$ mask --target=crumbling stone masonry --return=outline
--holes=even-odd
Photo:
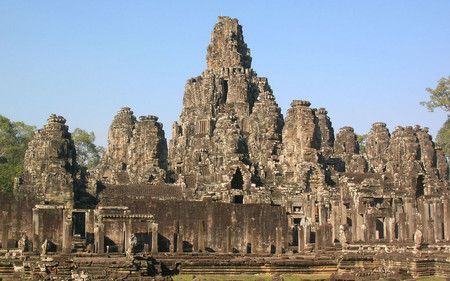
[[[314,109],[309,101],[294,99],[284,119],[267,78],[259,77],[251,67],[252,58],[237,20],[220,16],[211,34],[211,43],[207,48],[207,69],[198,76],[187,80],[180,119],[172,125],[172,137],[168,146],[162,124],[152,115],[136,118],[130,108],[121,108],[109,128],[108,147],[96,171],[87,171],[77,165],[74,145],[64,117],[51,115],[46,126],[36,133],[27,150],[23,174],[16,179],[13,193],[0,193],[0,229],[1,235],[0,278],[35,279],[55,278],[79,280],[86,278],[105,278],[140,279],[160,274],[216,272],[221,268],[227,272],[284,272],[315,272],[319,270],[334,273],[337,278],[351,279],[351,275],[405,278],[434,275],[445,277],[450,276],[450,204],[447,161],[440,147],[436,146],[425,127],[398,127],[391,133],[383,122],[374,123],[367,137],[365,151],[361,151],[353,127],[342,127],[336,135],[326,108]],[[15,257],[27,255],[28,263]],[[427,264],[427,270],[422,269],[419,264]]]

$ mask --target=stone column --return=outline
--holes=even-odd
[[[386,234],[387,234],[387,238],[389,242],[393,242],[395,239],[395,226],[396,220],[395,222],[395,217],[390,217],[386,219],[387,221],[387,228],[388,230]]]
[[[125,253],[132,251],[130,242],[132,232],[131,227],[131,220],[124,220],[123,224],[124,240],[125,238],[124,244],[125,248],[123,249]]]
[[[443,212],[444,230],[444,239],[446,242],[450,242],[450,205],[448,201],[445,201],[443,204]]]
[[[199,221],[198,238],[198,251],[201,252],[205,252],[205,228],[204,221],[202,220]]]
[[[72,245],[72,234],[73,236],[72,229],[72,221],[73,223],[72,216],[72,210],[64,209],[63,212],[63,227],[62,248],[62,252],[65,253],[71,253]]]
[[[435,236],[436,242],[442,242],[444,238],[443,235],[443,204],[439,202],[435,202],[434,204],[435,208],[435,216],[434,220],[435,230]]]
[[[176,250],[178,253],[182,253],[183,251],[183,240],[182,235],[180,232],[177,236],[177,250]]]
[[[319,224],[321,225],[325,225],[327,223],[326,214],[326,209],[323,203],[319,203],[318,207],[319,215]]]
[[[3,211],[2,214],[2,249],[7,250],[8,248],[8,234],[9,230],[8,215],[8,211]]]
[[[303,225],[299,225],[298,228],[298,251],[299,253],[304,251],[305,249],[305,233]]]
[[[258,248],[257,241],[257,232],[256,228],[252,228],[251,233],[251,254],[256,254],[257,252],[257,246]]]
[[[398,238],[400,242],[405,242],[406,240],[406,224],[405,220],[406,214],[404,213],[399,213],[398,216],[399,216],[398,227]]]
[[[152,228],[152,242],[151,253],[154,254],[158,253],[158,225],[157,223],[153,223]]]
[[[405,211],[407,215],[406,217],[408,220],[406,225],[405,238],[404,236],[405,241],[408,240],[413,241],[417,222],[416,221],[416,211],[414,207],[413,209],[413,199],[409,198],[406,198],[404,202],[405,207]]]
[[[281,255],[282,253],[282,228],[280,227],[276,227],[276,253],[277,255]]]
[[[171,245],[171,252],[176,252],[178,247],[178,243],[179,227],[179,221],[177,220],[175,220],[173,224],[173,243]]]
[[[33,243],[33,251],[38,252],[40,251],[40,224],[39,213],[39,209],[35,208],[33,208],[33,222],[32,220],[33,227],[32,225],[33,231],[33,235],[32,239]]]
[[[225,251],[228,253],[232,253],[232,237],[231,237],[232,235],[231,226],[227,226],[226,233],[226,247]]]
[[[95,247],[95,251],[99,254],[104,254],[105,246],[104,242],[105,228],[103,220],[101,215],[99,215],[98,214],[97,219],[98,220],[94,228],[94,235]]]
[[[85,220],[86,218],[85,227],[85,231],[86,245],[93,243],[92,238],[94,237],[92,236],[94,233],[94,225],[93,210],[87,210],[85,214]]]
[[[433,229],[429,229],[430,211],[429,203],[425,202],[423,204],[423,214],[422,218],[423,232],[423,238],[426,243],[429,243],[431,239],[430,238],[430,233],[432,230]]]
[[[305,246],[307,243],[311,243],[311,225],[312,224],[308,223],[306,224],[305,225]]]
[[[341,223],[339,224],[346,225],[347,223],[347,208],[345,204],[341,204]]]
[[[333,201],[331,202],[332,206],[331,217],[331,221],[333,229],[333,235],[332,240],[333,242],[339,239],[339,229],[341,222],[341,217],[340,202],[338,201]]]

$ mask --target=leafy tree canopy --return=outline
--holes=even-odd
[[[450,156],[450,119],[449,117],[445,123],[444,123],[443,127],[439,130],[437,135],[436,142],[438,144],[442,147],[442,150],[448,159]]]
[[[77,127],[72,134],[72,138],[74,142],[76,148],[77,156],[77,161],[79,165],[86,167],[89,169],[95,169],[98,165],[103,154],[105,150],[103,146],[96,146],[94,143],[96,137],[95,136],[94,132],[88,132]]]
[[[7,118],[1,115],[0,116],[0,189],[6,191],[11,191],[14,183],[14,178],[18,175],[23,172],[23,161],[28,143],[32,138],[36,127],[27,125],[22,122],[12,122]]]
[[[429,111],[433,112],[435,108],[440,108],[446,112],[450,112],[450,75],[447,79],[443,77],[438,81],[438,85],[435,89],[427,88],[426,89],[430,94],[430,101],[422,101],[420,105],[426,106]]]
[[[359,152],[361,153],[365,153],[366,151],[366,144],[367,134],[362,135],[358,135],[357,133],[357,139],[359,146]]]

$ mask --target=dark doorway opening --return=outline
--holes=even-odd
[[[234,203],[239,204],[243,204],[243,202],[244,196],[242,195],[235,195],[234,198]]]
[[[424,195],[424,186],[423,182],[424,178],[423,175],[421,175],[417,178],[416,191],[416,198],[417,198]]]
[[[86,232],[85,225],[85,213],[83,212],[73,212],[72,215],[72,232],[74,236],[78,236],[83,239],[85,239],[85,230]]]
[[[243,189],[243,183],[244,185],[243,178],[243,177],[241,172],[239,168],[237,168],[235,174],[233,176],[231,183],[231,188],[234,189]]]

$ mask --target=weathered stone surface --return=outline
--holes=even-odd
[[[65,118],[52,114],[48,120],[48,124],[44,126],[41,130],[36,131],[34,136],[27,149],[24,161],[24,174],[16,180],[14,190],[17,193],[33,193],[41,201],[46,202],[73,205],[74,189],[74,182],[77,171],[76,156],[75,148],[68,129]]]
[[[347,273],[380,278],[400,275],[374,268],[374,254],[383,269],[386,264],[397,264],[390,269],[400,271],[397,261],[415,277],[422,271],[412,269],[422,253],[426,253],[420,262],[433,261],[436,271],[443,266],[450,250],[450,209],[447,159],[433,142],[427,128],[397,127],[391,136],[384,122],[374,123],[367,137],[366,149],[359,151],[357,136],[351,127],[341,128],[336,136],[326,110],[311,108],[308,101],[294,100],[284,119],[266,78],[259,77],[251,68],[250,52],[243,39],[242,28],[236,19],[219,16],[219,22],[214,28],[207,56],[208,67],[200,76],[187,80],[180,119],[172,125],[173,136],[168,151],[162,127],[155,116],[140,117],[138,121],[129,108],[122,108],[114,119],[109,131],[108,148],[97,171],[88,177],[90,195],[83,193],[85,176],[77,168],[74,149],[64,118],[52,115],[47,126],[37,132],[27,152],[24,175],[17,179],[13,195],[0,194],[1,233],[2,245],[9,251],[15,244],[25,249],[25,234],[30,238],[32,250],[38,253],[45,240],[49,244],[41,259],[54,256],[54,252],[77,252],[77,258],[85,251],[97,253],[94,258],[104,267],[96,278],[140,278],[144,275],[161,273],[163,266],[154,259],[167,259],[173,266],[164,267],[174,273],[178,264],[189,256],[190,261],[183,264],[182,270],[203,272],[206,266],[230,266],[231,255],[237,252],[235,270],[281,269],[300,270],[335,259],[334,266],[341,261],[336,277],[347,279]],[[114,254],[126,260],[103,266]],[[261,255],[261,259],[256,261],[241,254]],[[88,276],[80,268],[73,276]],[[41,272],[54,270],[49,266]],[[210,252],[202,258],[200,252]],[[97,270],[85,270],[93,275]],[[301,256],[295,256],[296,251],[302,252]],[[57,268],[67,268],[57,263]],[[363,269],[366,264],[370,271]]]
[[[162,123],[157,122],[158,117],[154,116],[141,116],[138,122],[130,108],[124,107],[118,113],[110,126],[107,149],[98,169],[98,177],[101,182],[107,184],[140,184],[147,183],[164,182],[167,168],[167,144],[162,127]]]
[[[390,135],[389,131],[386,127],[386,123],[378,122],[373,124],[371,129],[367,136],[366,145],[366,152],[371,172],[384,172],[385,168],[388,158],[388,149],[390,142]]]

